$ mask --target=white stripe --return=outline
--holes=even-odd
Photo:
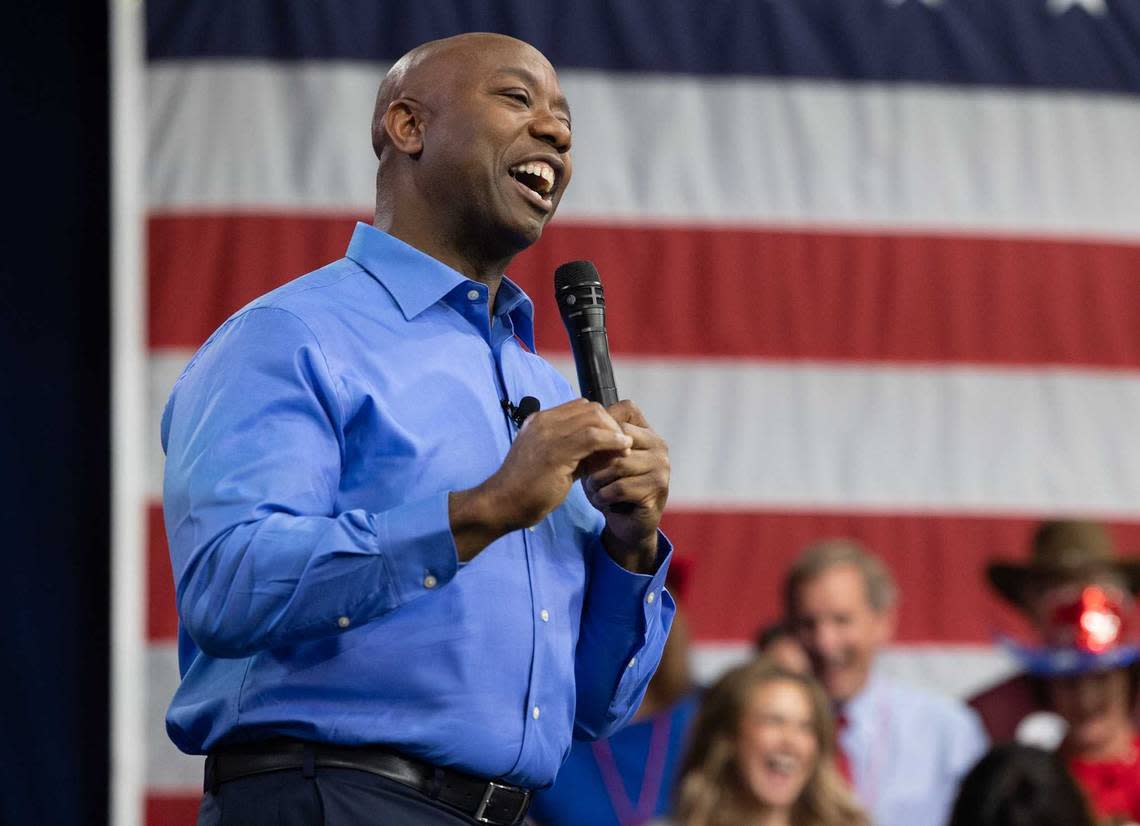
[[[146,671],[147,702],[145,708],[146,722],[147,786],[150,791],[184,791],[201,795],[204,757],[183,754],[175,747],[166,734],[165,717],[167,708],[180,680],[176,643],[151,643],[147,648]]]
[[[1133,438],[1126,423],[1140,421],[1140,374],[1052,369],[984,369],[973,367],[848,366],[730,361],[616,359],[615,372],[621,394],[638,402],[655,428],[668,440],[673,468],[670,508],[844,509],[848,510],[1050,514],[1076,512],[1121,517],[1140,515],[1140,440]],[[152,353],[150,370],[150,496],[160,499],[162,459],[156,428],[169,390],[191,352],[176,350]],[[561,358],[554,363],[574,383],[571,362]]]
[[[108,820],[114,826],[134,826],[142,821],[146,754],[140,747],[144,737],[145,685],[140,684],[140,673],[145,660],[145,549],[144,514],[148,457],[137,437],[147,411],[144,388],[148,366],[145,356],[144,248],[143,241],[144,197],[142,152],[144,116],[143,4],[135,2],[110,3],[112,130],[112,286],[112,493],[111,538],[112,543],[110,717],[111,759],[108,812],[90,813],[90,821]]]
[[[1012,674],[1016,668],[1000,649],[986,646],[931,646],[898,646],[886,649],[881,655],[877,667],[882,674],[899,679],[926,690],[964,699]],[[183,755],[166,737],[164,720],[167,705],[178,684],[177,652],[175,644],[150,644],[147,662],[148,695],[150,699],[146,707],[148,768],[147,785],[153,791],[197,795],[201,793],[203,757]],[[726,669],[745,660],[752,652],[747,644],[708,643],[695,645],[692,654],[693,674],[699,684],[708,685]]]
[[[1078,93],[756,79],[608,74],[581,70],[561,73],[575,116],[575,175],[560,212],[560,218],[917,229],[1140,238],[1140,159],[1132,137],[1140,133],[1140,99]],[[371,214],[375,167],[369,136],[370,113],[383,67],[377,64],[186,61],[153,65],[149,71],[149,205],[154,209],[332,210]]]
[[[151,501],[161,501],[165,460],[161,443],[161,416],[170,393],[181,372],[193,354],[190,350],[151,350],[147,387],[148,413],[144,431],[144,442],[147,455],[147,490]]]
[[[876,662],[876,668],[879,673],[929,691],[965,700],[1012,675],[1018,670],[1016,662],[1002,649],[992,646],[970,645],[895,645],[882,650]],[[750,643],[702,643],[694,645],[692,656],[693,675],[699,684],[708,685],[727,669],[748,659],[753,653]]]

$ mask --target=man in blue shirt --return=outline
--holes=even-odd
[[[671,548],[657,528],[668,491],[668,449],[631,401],[604,408],[581,399],[534,350],[531,300],[502,273],[515,254],[538,239],[570,180],[570,113],[551,65],[531,46],[499,35],[466,35],[420,46],[398,61],[381,85],[371,130],[379,164],[375,226],[358,225],[344,258],[273,291],[233,315],[194,356],[172,391],[161,425],[166,464],[164,503],[180,619],[180,686],[168,711],[167,730],[181,750],[209,754],[200,823],[276,823],[286,810],[299,824],[521,822],[532,789],[551,783],[574,735],[591,739],[611,733],[633,714],[658,661],[675,607],[663,584]],[[518,427],[503,405],[530,395],[542,408]]]

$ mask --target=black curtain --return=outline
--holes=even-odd
[[[2,500],[0,587],[0,824],[94,824],[106,822],[108,801],[109,411],[109,64],[107,3],[100,0],[73,4],[13,0],[5,4],[0,79],[3,88],[0,217],[5,242],[0,252],[0,428],[0,496]]]

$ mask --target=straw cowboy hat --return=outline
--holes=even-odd
[[[1016,563],[1009,561],[996,561],[987,566],[987,580],[1001,596],[1025,612],[1029,610],[1028,599],[1058,585],[1100,581],[1107,578],[1117,582],[1133,596],[1140,592],[1140,560],[1118,558],[1110,534],[1103,525],[1089,521],[1060,520],[1043,523],[1034,534],[1028,563]]]

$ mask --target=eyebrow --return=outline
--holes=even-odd
[[[506,67],[498,70],[497,74],[503,74],[515,76],[532,88],[537,88],[540,84],[537,77],[528,70],[520,67]],[[561,94],[554,99],[554,105],[564,110],[567,115],[571,117],[571,111],[567,100],[565,96]]]

